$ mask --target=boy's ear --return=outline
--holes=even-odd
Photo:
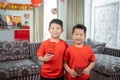
[[[86,33],[85,35],[85,39],[87,37]]]
[[[85,38],[86,40],[87,36],[85,33]]]
[[[65,29],[62,29],[62,33],[64,30]]]

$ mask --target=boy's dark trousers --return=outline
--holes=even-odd
[[[57,78],[53,79],[47,78],[43,78],[45,77],[40,76],[40,80],[64,80],[64,76]]]

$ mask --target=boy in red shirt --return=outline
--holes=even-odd
[[[42,43],[42,44],[39,49],[37,53],[38,59],[43,62],[43,64],[40,71],[40,76],[41,76],[40,80],[63,80],[64,76],[63,61],[63,56],[68,46],[66,42],[63,40],[59,38],[61,34],[63,31],[63,24],[61,20],[57,19],[53,19],[50,23],[49,25],[49,29],[48,30],[51,36],[51,38],[50,38]]]
[[[90,71],[93,67],[96,59],[94,55],[93,50],[88,46],[84,44],[84,41],[86,37],[86,27],[84,25],[78,24],[77,25],[73,27],[72,34],[72,38],[74,42],[74,44],[67,49],[64,57],[64,67],[67,72],[67,80],[88,80],[90,76]]]

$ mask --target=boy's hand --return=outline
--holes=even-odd
[[[90,69],[89,68],[85,68],[82,73],[88,75],[86,74],[90,74]]]
[[[47,54],[43,57],[44,61],[50,61],[53,56],[54,55],[48,54]]]
[[[74,77],[78,76],[77,72],[75,72],[72,68],[69,72],[72,77]]]

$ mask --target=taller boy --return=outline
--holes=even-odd
[[[63,56],[68,46],[66,42],[61,39],[60,38],[61,33],[64,31],[63,28],[63,24],[61,20],[59,19],[54,19],[50,22],[49,27],[49,29],[48,30],[51,36],[50,39],[47,40],[43,42],[39,49],[37,53],[37,55],[39,59],[39,60],[44,62],[41,68],[40,72],[41,78],[40,80],[63,80],[64,76],[63,78],[64,73],[63,64]]]

